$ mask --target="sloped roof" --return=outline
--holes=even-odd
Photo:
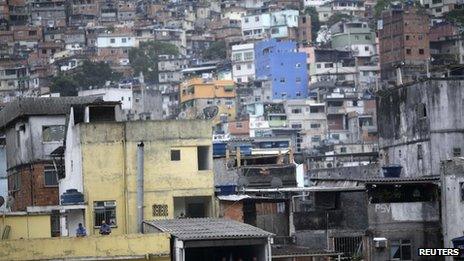
[[[66,115],[69,111],[71,106],[77,104],[87,104],[97,102],[99,99],[95,97],[25,97],[20,97],[11,102],[7,103],[4,108],[0,112],[0,129],[4,128],[9,124],[13,122],[18,118],[25,116],[42,115]]]
[[[184,219],[173,219],[159,220],[145,221],[143,222],[154,227],[163,232],[169,233],[181,240],[199,240],[222,239],[262,238],[266,238],[275,235],[271,233],[250,225],[236,221],[227,219],[211,218],[186,218]]]

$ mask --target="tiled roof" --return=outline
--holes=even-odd
[[[212,218],[187,218],[185,219],[175,219],[159,220],[145,221],[143,222],[154,227],[164,232],[169,233],[181,240],[224,239],[256,238],[266,238],[275,235],[271,233],[250,225],[232,220]]]
[[[66,115],[69,111],[71,106],[75,104],[86,104],[96,102],[98,98],[92,97],[50,97],[32,98],[19,98],[7,104],[0,112],[0,129],[5,128],[8,124],[12,122],[16,119],[23,116],[42,115]]]

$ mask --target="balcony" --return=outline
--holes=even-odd
[[[269,127],[273,128],[284,127],[288,127],[288,124],[286,120],[271,120],[267,121],[269,122]]]
[[[346,109],[343,107],[328,107],[327,110],[327,114],[346,114]]]

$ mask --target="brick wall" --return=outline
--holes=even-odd
[[[52,187],[45,187],[44,169],[45,163],[36,163],[34,164],[22,166],[8,176],[8,181],[9,191],[13,190],[13,185],[14,175],[20,175],[20,183],[19,190],[14,191],[14,202],[13,211],[25,211],[27,206],[36,206],[59,205],[59,197],[58,186]]]
[[[238,202],[230,201],[220,201],[220,208],[221,212],[220,212],[223,216],[225,218],[241,222],[244,222],[243,215],[243,203],[242,201]]]

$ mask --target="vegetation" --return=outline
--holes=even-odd
[[[226,59],[226,43],[223,41],[219,41],[217,42],[213,42],[210,47],[206,50],[204,57],[205,59],[216,60],[221,60]]]
[[[464,26],[464,9],[455,9],[447,13],[446,18],[449,21],[453,23],[457,26],[461,28],[463,28]]]
[[[319,31],[321,23],[320,25],[320,23],[318,13],[315,7],[307,7],[305,10],[305,14],[309,15],[311,19],[311,24],[312,40],[313,42],[316,40],[318,31]]]
[[[138,48],[132,48],[129,53],[129,57],[130,63],[134,71],[135,75],[137,75],[141,72],[143,73],[145,81],[151,83],[158,83],[158,55],[178,55],[179,53],[178,49],[175,45],[168,43],[157,41],[149,41],[147,42],[141,42]]]
[[[354,17],[352,16],[347,14],[341,13],[336,13],[330,17],[327,22],[327,24],[329,28],[333,25],[343,20],[350,20]]]
[[[122,76],[118,73],[113,71],[107,63],[101,62],[95,63],[87,60],[84,61],[82,66],[77,69],[71,74],[60,74],[52,79],[51,92],[58,92],[62,96],[76,96],[79,90],[84,90],[92,88],[99,88],[104,86],[107,81],[118,81]]]

